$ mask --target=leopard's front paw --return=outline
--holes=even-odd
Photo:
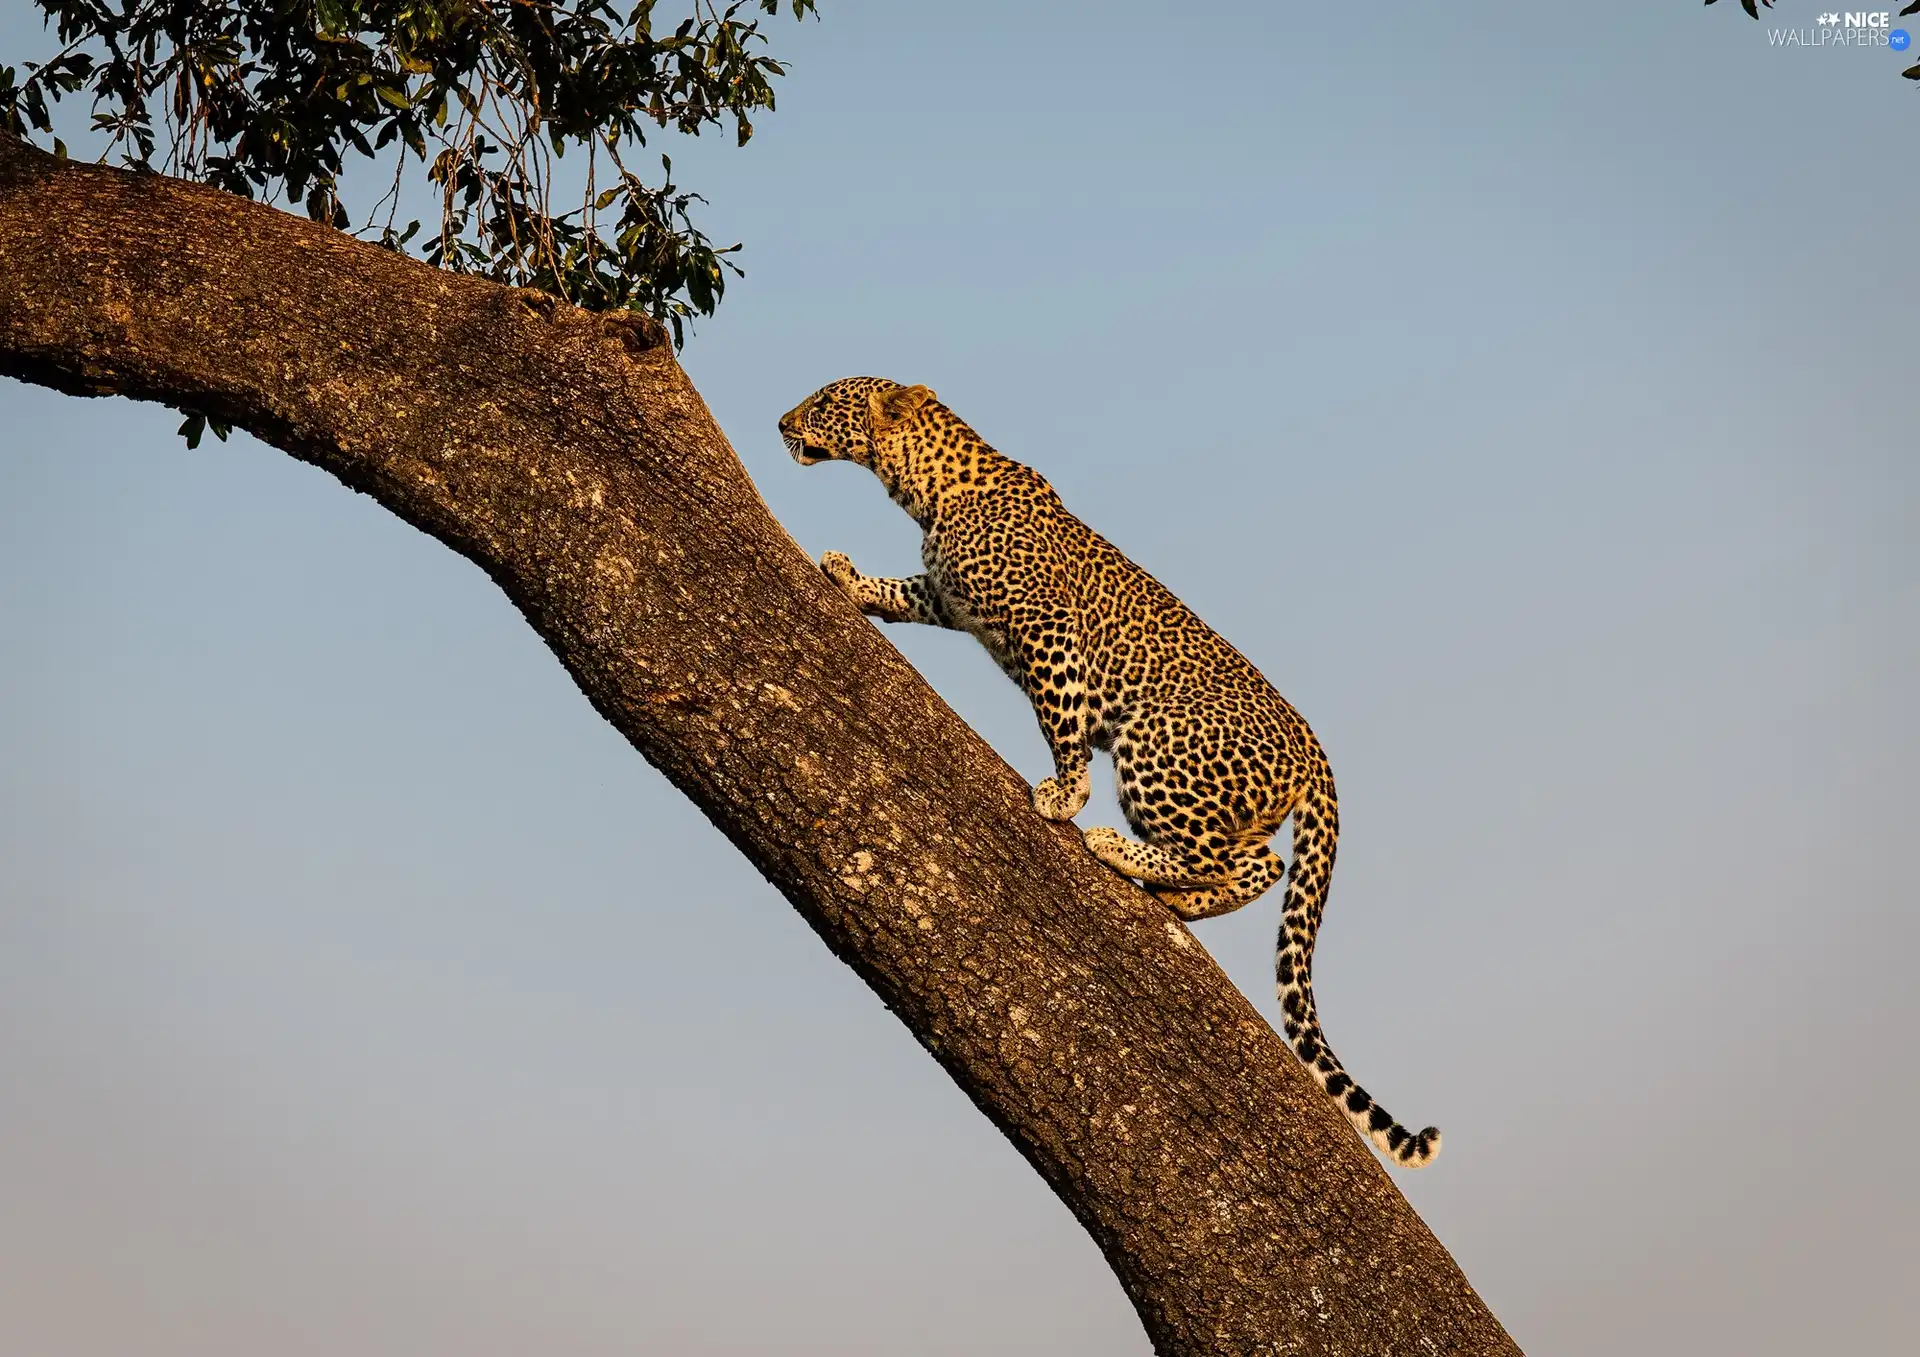
[[[1068,821],[1085,806],[1090,794],[1090,774],[1082,772],[1076,783],[1069,787],[1059,777],[1049,777],[1033,788],[1032,801],[1036,810],[1042,817],[1052,821]]]
[[[845,592],[851,593],[851,586],[862,577],[848,556],[838,552],[830,551],[823,554],[820,561],[820,566],[824,574]]]

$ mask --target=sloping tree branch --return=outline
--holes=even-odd
[[[0,372],[71,393],[159,400],[229,422],[335,476],[480,565],[512,599],[600,712],[711,819],[877,993],[1059,1194],[1104,1250],[1161,1353],[1515,1354],[1517,1349],[1336,1110],[1177,920],[1087,856],[1075,832],[1034,816],[1023,784],[825,579],[767,511],[653,319],[631,314],[590,315],[538,294],[438,271],[322,226],[200,185],[58,160],[0,133]]]

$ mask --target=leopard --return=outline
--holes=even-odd
[[[826,384],[779,418],[785,450],[802,466],[841,460],[867,468],[922,530],[923,573],[899,579],[863,575],[845,554],[828,550],[818,561],[821,571],[863,614],[883,622],[919,624],[970,633],[1026,695],[1051,753],[1054,772],[1031,788],[1032,809],[1049,821],[1069,822],[1088,804],[1092,751],[1110,753],[1118,803],[1134,839],[1111,827],[1085,828],[1081,838],[1095,859],[1141,886],[1182,921],[1198,921],[1241,909],[1285,878],[1275,973],[1284,1031],[1293,1052],[1364,1138],[1398,1166],[1422,1168],[1439,1153],[1438,1129],[1409,1132],[1352,1079],[1323,1036],[1310,971],[1339,839],[1339,808],[1329,760],[1305,720],[1252,663],[1161,583],[1070,512],[1041,473],[996,451],[925,386],[874,377],[848,377]],[[1268,843],[1291,816],[1293,856],[1289,866]]]

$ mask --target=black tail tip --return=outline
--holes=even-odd
[[[1412,1136],[1394,1151],[1394,1157],[1398,1163],[1410,1168],[1423,1167],[1437,1157],[1441,1148],[1441,1133],[1437,1127],[1429,1126]]]

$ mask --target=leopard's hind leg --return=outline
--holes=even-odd
[[[1286,862],[1268,846],[1266,840],[1273,830],[1252,830],[1228,850],[1231,863],[1229,879],[1221,885],[1196,889],[1173,889],[1150,885],[1149,892],[1181,918],[1189,922],[1229,913],[1257,899],[1285,875]]]
[[[1266,844],[1285,818],[1288,798],[1267,788],[1213,778],[1197,771],[1226,764],[1196,748],[1191,768],[1164,768],[1142,755],[1173,739],[1167,732],[1156,742],[1136,727],[1114,743],[1116,787],[1126,820],[1144,842],[1131,840],[1113,828],[1092,828],[1083,835],[1089,850],[1106,865],[1140,881],[1182,918],[1197,919],[1228,912],[1258,897],[1285,873],[1285,864]]]
[[[1102,826],[1084,830],[1083,840],[1094,856],[1117,872],[1150,885],[1183,889],[1225,885],[1231,876],[1231,861],[1207,841],[1140,842],[1129,838],[1115,828]]]

